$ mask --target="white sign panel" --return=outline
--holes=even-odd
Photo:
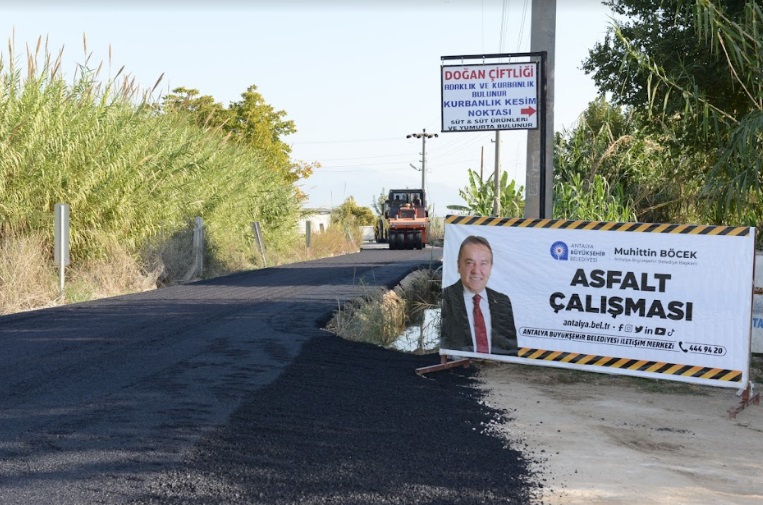
[[[539,92],[538,79],[538,64],[535,62],[519,63],[441,66],[442,126],[442,132],[526,129],[536,129],[538,125]]]
[[[749,371],[755,228],[631,223],[612,223],[449,216],[446,220],[444,249],[441,354],[519,362],[688,382],[741,389],[747,386]],[[492,346],[486,351],[477,352],[474,327],[475,315],[464,308],[472,304],[468,287],[446,301],[447,288],[480,283],[486,281],[484,292],[491,302],[482,305],[482,311],[493,312],[486,317]],[[468,254],[459,262],[459,248],[469,236],[484,237],[492,250],[492,267],[479,266],[482,244],[465,247]],[[463,324],[466,330],[454,330]]]

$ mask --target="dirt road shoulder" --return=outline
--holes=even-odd
[[[506,410],[512,421],[494,427],[497,432],[530,453],[546,478],[543,505],[648,505],[655,504],[749,505],[763,503],[763,405],[751,405],[730,420],[727,410],[740,402],[735,390],[523,365],[482,362],[477,378],[490,406]]]

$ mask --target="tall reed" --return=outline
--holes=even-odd
[[[252,241],[251,223],[259,220],[272,247],[284,247],[294,240],[299,207],[293,185],[264,165],[258,152],[227,141],[219,132],[202,129],[189,123],[182,117],[161,113],[150,92],[140,90],[129,76],[120,74],[101,83],[99,73],[102,67],[90,69],[87,62],[78,68],[71,83],[66,83],[61,72],[61,52],[55,59],[39,40],[34,52],[28,51],[23,65],[17,65],[13,43],[9,44],[9,56],[0,57],[0,238],[41,234],[47,255],[52,255],[53,209],[58,201],[71,206],[71,229],[72,263],[106,257],[116,241],[137,257],[158,242],[191,226],[194,216],[202,216],[208,229],[209,250],[220,264],[235,263],[234,269],[257,264]]]

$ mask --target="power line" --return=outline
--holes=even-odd
[[[316,144],[333,144],[352,143],[375,142],[379,142],[396,141],[400,139],[394,138],[381,138],[379,139],[360,139],[338,140],[329,140],[307,141],[300,141],[292,142],[291,145]]]
[[[477,145],[484,142],[484,139],[477,135],[469,135],[462,133],[460,133],[457,141],[450,143],[443,142],[438,144],[437,148],[432,150],[432,157],[436,159],[453,156],[463,152],[467,152]]]
[[[509,13],[509,0],[503,0],[502,7],[502,11],[500,31],[499,38],[499,48],[498,46],[499,53],[504,53],[504,36],[507,30],[508,25]]]
[[[345,165],[322,165],[319,170],[322,172],[348,172],[369,167],[390,166],[400,166],[403,168],[408,169],[406,162],[401,160],[402,161],[375,163],[360,163]],[[346,170],[337,170],[339,169],[348,169]]]
[[[524,35],[525,24],[526,22],[529,0],[524,0],[523,10],[522,12],[520,28],[518,32],[517,50],[518,52],[522,45],[521,42]]]
[[[403,157],[410,155],[408,153],[400,153],[396,154],[390,154],[370,156],[357,156],[353,157],[333,158],[326,158],[322,159],[322,162],[346,161],[353,160],[375,159],[380,158]]]

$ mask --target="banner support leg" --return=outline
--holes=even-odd
[[[748,381],[747,387],[743,391],[741,396],[742,398],[739,405],[735,407],[728,409],[728,414],[730,419],[735,419],[737,413],[741,412],[743,410],[749,405],[756,404],[754,405],[759,405],[760,399],[760,393],[755,393],[753,396],[753,390],[752,383]]]
[[[441,355],[441,359],[440,364],[425,367],[417,368],[416,371],[417,374],[422,376],[427,373],[444,370],[461,366],[467,369],[471,362],[472,361],[468,358],[451,361],[448,361],[446,355]]]

